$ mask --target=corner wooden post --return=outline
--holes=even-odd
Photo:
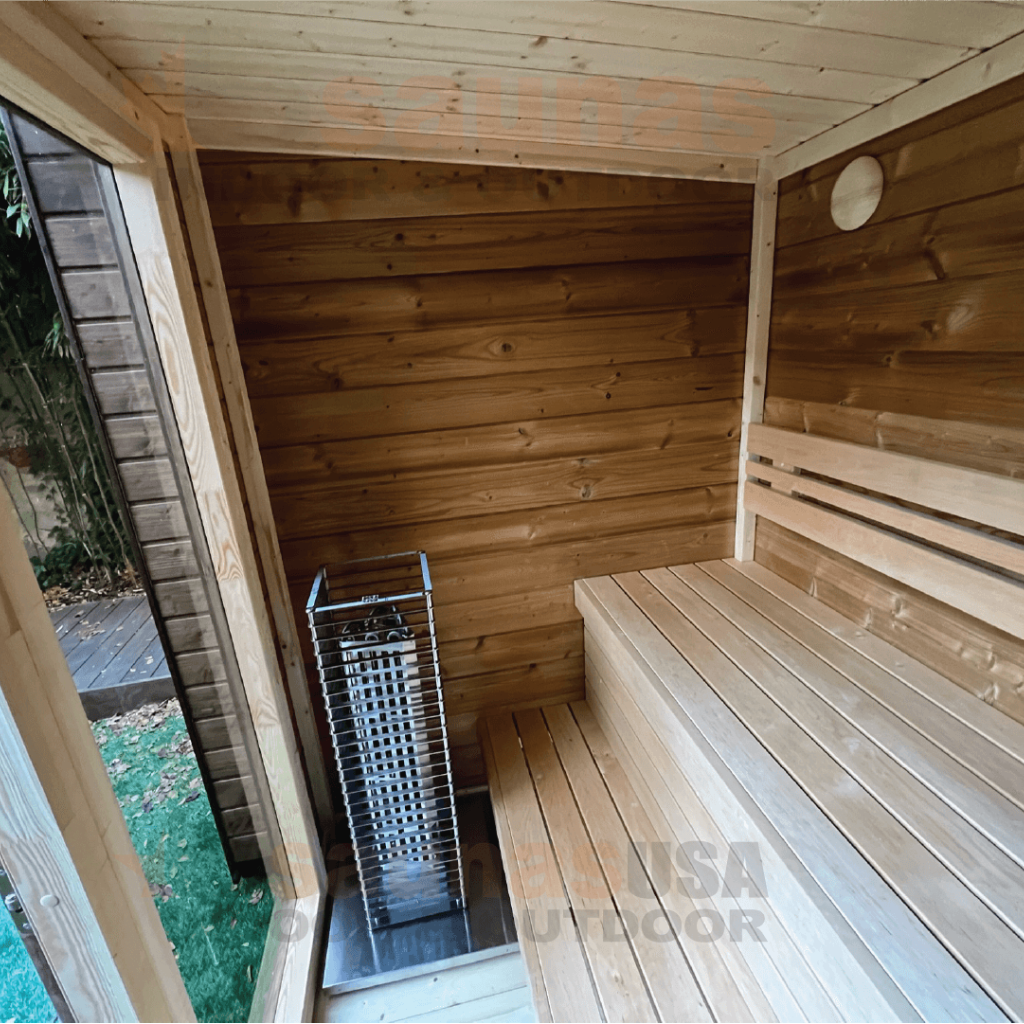
[[[259,558],[264,570],[270,606],[312,794],[321,829],[326,829],[333,820],[332,800],[318,734],[283,563],[238,350],[230,308],[194,144],[183,125],[182,145],[172,146],[171,160],[182,206],[182,212],[206,310],[214,356],[220,376],[242,482],[248,500]]]
[[[189,469],[270,787],[284,845],[276,858],[282,890],[277,898],[298,898],[324,891],[326,871],[284,688],[227,430],[222,415],[213,367],[163,147],[157,144],[147,164],[113,168],[157,343],[165,371]]]
[[[740,562],[753,559],[756,515],[745,508],[749,425],[763,421],[775,250],[778,185],[770,161],[761,161],[754,196],[745,362],[738,477],[735,556]]]

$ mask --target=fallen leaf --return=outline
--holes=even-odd
[[[247,979],[251,984],[253,981],[252,970],[251,965],[247,965]]]
[[[263,897],[264,892],[262,888],[255,890],[248,901],[250,905],[255,905],[260,903]]]
[[[213,931],[214,930],[214,926],[213,925],[209,925],[204,928],[205,932],[209,933]]]
[[[230,928],[233,929],[236,927],[237,923],[237,918],[232,918],[230,925]]]
[[[186,838],[178,842],[179,848],[183,849],[188,846],[188,839]]]
[[[179,863],[189,861],[190,859],[188,855],[185,855],[178,858]]]

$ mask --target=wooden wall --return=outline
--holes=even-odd
[[[781,183],[765,422],[1016,477],[1024,477],[1024,164],[1020,159],[1024,103],[1024,79],[1018,79],[789,178]],[[1024,721],[1024,644],[775,526],[759,522],[756,558],[1019,720]],[[841,168],[862,152],[877,156],[885,171],[885,188],[879,208],[865,227],[845,234],[833,226],[829,211],[830,191]]]
[[[434,580],[442,667],[458,782],[483,781],[474,725],[480,712],[573,699],[583,694],[582,629],[570,586],[577,577],[717,557],[731,551],[752,196],[750,186],[362,160],[271,158],[207,151],[201,162],[274,512],[298,621],[319,563],[422,547],[427,551]]]

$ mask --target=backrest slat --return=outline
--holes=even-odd
[[[1024,536],[1024,481],[917,457],[889,452],[861,445],[753,423],[750,427],[748,451],[776,463],[785,463],[922,506]]]
[[[1024,640],[1024,585],[1004,573],[1024,574],[1024,543],[990,535],[984,526],[1024,537],[1024,481],[793,431],[758,425],[750,427],[750,453],[773,464],[749,461],[744,469],[749,480],[744,499],[745,508],[1014,636]],[[942,513],[970,521],[967,525],[946,520]],[[868,496],[843,484],[876,492]],[[920,508],[905,508],[899,501],[911,502]]]

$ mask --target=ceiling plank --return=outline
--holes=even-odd
[[[217,33],[231,33],[238,45],[273,38],[279,48],[342,52],[337,43],[355,34],[352,22],[359,22],[361,33],[372,32],[376,38],[407,47],[412,37],[425,42],[433,38],[430,30],[443,29],[446,37],[457,29],[478,38],[487,33],[502,50],[524,52],[563,43],[583,44],[604,43],[622,48],[704,54],[902,77],[911,66],[919,78],[931,77],[977,52],[959,38],[953,45],[873,36],[870,45],[852,45],[850,34],[818,26],[777,22],[770,28],[747,17],[731,17],[731,4],[704,10],[677,9],[597,0],[571,4],[518,0],[514,4],[466,3],[462,0],[438,0],[418,5],[357,2],[335,3],[222,3],[185,4],[133,3],[129,11],[117,0],[80,1],[61,5],[86,37],[141,39],[164,39],[152,34],[154,25],[181,24],[185,40],[210,42]],[[196,38],[189,32],[206,29],[206,38]]]
[[[562,141],[568,143],[593,135],[610,145],[609,133],[615,131],[614,144],[626,148],[638,148],[653,152],[699,151],[713,153],[743,153],[754,157],[774,147],[775,151],[796,145],[829,127],[764,119],[754,131],[746,135],[724,124],[717,127],[702,123],[701,113],[681,114],[683,123],[675,127],[658,124],[635,125],[609,118],[583,133],[578,122],[557,121],[517,116],[515,120],[458,108],[422,117],[430,126],[421,134],[459,136],[468,140],[505,141],[519,145]],[[345,106],[316,103],[283,104],[253,100],[231,100],[153,96],[166,112],[186,115],[190,123],[195,119],[355,129],[377,134],[394,129],[407,112],[384,106]],[[665,118],[676,112],[665,109]]]
[[[781,178],[884,135],[889,132],[1020,75],[1024,62],[1024,32],[937,77],[826,132],[774,158],[771,163],[776,177]]]
[[[263,73],[309,78],[308,67],[320,65],[329,79],[337,76],[341,57],[346,72],[370,75],[399,56],[413,64],[411,75],[443,75],[448,78],[491,72],[496,68],[516,69],[516,73],[579,74],[590,77],[675,78],[714,86],[734,79],[753,79],[762,84],[761,91],[873,103],[882,102],[916,84],[923,76],[872,74],[764,60],[548,38],[543,41],[513,34],[444,28],[435,29],[404,25],[390,26],[386,36],[372,23],[265,14],[254,19],[242,12],[149,5],[142,10],[120,2],[108,28],[114,36],[100,36],[96,25],[75,15],[82,7],[65,5],[62,9],[75,19],[77,28],[119,67],[160,67],[160,55],[168,48],[178,49],[187,67],[210,70],[209,64],[236,60],[235,72],[250,70],[257,59]]]
[[[756,0],[728,0],[729,14],[755,20],[808,26],[887,37],[980,48],[988,48],[1024,30],[1024,11],[1011,5],[943,0],[905,0],[826,2],[819,0],[792,2]],[[721,0],[643,0],[644,6],[693,11],[716,11],[722,8]]]

